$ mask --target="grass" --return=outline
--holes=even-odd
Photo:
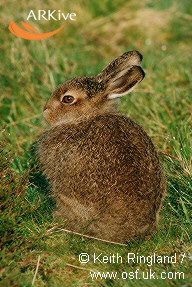
[[[0,108],[2,130],[0,167],[1,181],[1,228],[0,233],[2,250],[1,255],[1,276],[0,287],[16,286],[29,287],[34,281],[34,286],[75,286],[121,286],[191,286],[192,248],[191,242],[192,224],[192,162],[191,157],[192,137],[191,116],[192,102],[191,89],[192,83],[190,56],[191,58],[191,4],[189,0],[179,1],[130,1],[120,0],[112,2],[107,0],[89,2],[82,0],[75,4],[67,0],[63,9],[63,1],[45,1],[43,9],[61,9],[77,12],[77,23],[66,23],[63,32],[45,41],[28,41],[17,38],[10,34],[7,28],[10,20],[24,20],[29,9],[42,9],[40,2],[35,0],[29,4],[25,1],[20,1],[19,8],[13,0],[0,7],[1,16],[0,21],[4,31],[0,36],[1,51],[0,56],[0,87],[1,101]],[[168,182],[168,195],[164,203],[158,232],[151,240],[143,242],[132,242],[125,246],[116,246],[65,233],[52,227],[64,227],[63,223],[53,219],[54,201],[49,192],[50,188],[37,167],[32,146],[46,125],[42,117],[42,107],[55,87],[67,79],[77,75],[96,74],[109,61],[123,52],[135,48],[144,54],[144,66],[147,76],[140,86],[135,92],[121,99],[121,111],[141,124],[150,135],[160,152]],[[152,265],[151,269],[159,274],[163,272],[184,272],[184,278],[140,280],[106,279],[91,280],[89,270],[97,270],[102,272],[113,271],[117,273],[134,271],[138,268],[145,272],[151,268],[144,264],[111,264],[97,263],[79,264],[78,255],[83,252],[109,255],[117,252],[125,258],[128,251],[148,256],[154,253],[158,255],[170,255],[177,254],[177,262],[173,264],[169,263]],[[35,22],[36,26],[43,31],[50,31],[60,23],[50,22]],[[187,255],[181,263],[181,254]],[[36,277],[33,276],[38,266]]]

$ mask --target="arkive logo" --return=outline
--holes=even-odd
[[[43,40],[49,38],[54,35],[60,32],[63,28],[63,26],[59,28],[52,31],[48,32],[41,33],[34,27],[27,22],[21,21],[21,25],[24,27],[21,27],[13,21],[12,20],[9,24],[9,29],[11,33],[18,37],[29,40]],[[30,11],[27,16],[26,20],[32,20],[39,21],[41,20],[48,21],[52,20],[57,21],[62,21],[60,20],[67,21],[75,21],[76,19],[76,13],[65,13],[60,10],[38,10],[35,12],[34,10],[30,10]]]

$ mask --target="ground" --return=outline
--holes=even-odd
[[[0,286],[6,287],[11,286],[49,286],[53,287],[60,286],[104,286],[192,286],[191,272],[192,264],[192,247],[191,243],[192,221],[192,161],[191,152],[192,142],[191,113],[192,109],[191,80],[191,40],[192,6],[190,0],[128,1],[124,0],[110,1],[87,1],[81,0],[76,3],[69,1],[45,1],[42,8],[42,2],[35,0],[30,2],[21,0],[18,5],[16,1],[3,1],[0,8],[1,16],[0,21],[3,29],[0,36],[1,51],[0,56],[1,133],[1,152],[0,169],[1,179],[1,227],[0,231],[2,251],[1,256],[1,277]],[[78,75],[93,75],[99,72],[108,62],[122,53],[137,48],[144,56],[143,65],[147,76],[135,92],[121,99],[121,111],[141,124],[151,137],[161,155],[168,183],[167,194],[163,207],[158,231],[154,237],[147,241],[130,242],[127,246],[114,245],[66,233],[64,223],[53,218],[54,200],[50,195],[47,185],[36,165],[33,144],[46,126],[42,116],[42,109],[54,88],[65,80]],[[63,31],[49,39],[40,41],[28,41],[16,37],[9,32],[8,25],[11,20],[18,21],[25,20],[30,9],[59,9],[65,11],[77,12],[77,21],[64,23]],[[126,263],[127,252],[147,256],[155,254],[161,256],[176,256],[176,262],[155,263],[150,267],[145,263]],[[124,262],[109,263],[93,262],[94,253],[98,255],[122,255]],[[52,21],[29,22],[42,31],[50,31],[59,27],[60,23]],[[89,274],[94,271],[107,272],[117,272],[117,277],[100,278],[94,279]],[[147,271],[155,272],[159,279],[136,279],[136,272],[137,268],[147,276]],[[79,262],[79,253],[89,253],[91,262],[83,265]],[[166,272],[166,279],[160,279],[162,272]]]

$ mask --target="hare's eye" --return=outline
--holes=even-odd
[[[63,103],[70,104],[74,102],[75,98],[73,96],[69,95],[65,95],[61,100]]]

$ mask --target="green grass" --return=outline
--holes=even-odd
[[[0,56],[0,90],[1,100],[0,109],[2,130],[1,135],[0,181],[1,197],[1,225],[0,234],[2,251],[1,256],[1,276],[0,287],[17,286],[31,287],[39,255],[40,262],[34,286],[65,286],[104,286],[163,286],[192,286],[191,274],[192,262],[189,256],[192,252],[191,238],[192,228],[192,128],[191,123],[192,97],[191,92],[192,84],[191,61],[191,1],[127,1],[123,0],[113,1],[79,1],[75,4],[67,0],[64,6],[62,1],[46,1],[43,8],[69,10],[77,13],[77,23],[66,23],[63,32],[47,40],[41,41],[29,41],[16,38],[8,32],[8,24],[11,19],[23,20],[30,9],[42,9],[40,2],[36,1],[31,2],[21,1],[19,6],[13,1],[8,1],[0,10],[3,31],[0,36],[1,51]],[[122,112],[141,124],[150,135],[160,152],[168,182],[168,194],[164,203],[158,233],[150,241],[132,242],[125,246],[112,245],[68,234],[51,228],[65,227],[63,223],[53,218],[55,203],[50,193],[50,188],[40,172],[35,160],[33,144],[45,127],[42,115],[42,109],[54,88],[65,80],[78,75],[90,75],[98,73],[111,59],[130,49],[138,49],[144,56],[143,64],[147,77],[134,93],[122,98],[121,105]],[[79,263],[78,257],[81,252],[104,254],[120,253],[125,259],[127,252],[135,252],[146,256],[155,253],[159,255],[172,255],[177,252],[177,264],[156,264],[150,268],[158,274],[164,271],[171,272],[184,272],[184,279],[128,280],[118,279],[92,280],[89,273],[91,269],[103,272],[117,271],[119,275],[124,271],[129,272],[139,269],[146,272],[149,268],[144,264],[94,264],[90,262],[84,265]],[[48,31],[58,27],[59,23],[34,23],[41,31]],[[185,253],[186,257],[181,264],[179,255]]]

